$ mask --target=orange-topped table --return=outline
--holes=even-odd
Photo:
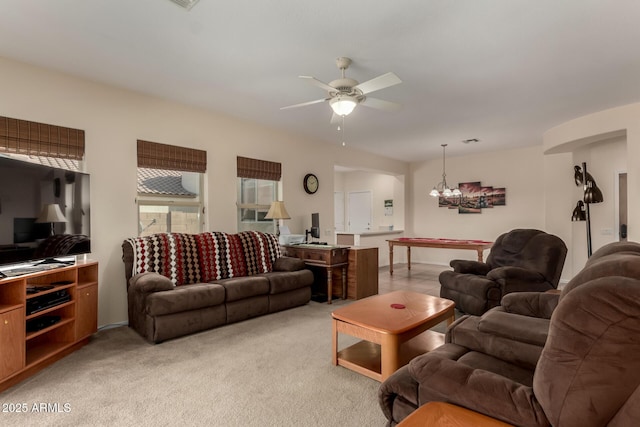
[[[434,349],[444,343],[444,334],[427,330],[446,320],[448,325],[453,323],[455,303],[450,300],[410,291],[395,291],[364,298],[332,312],[332,364],[342,366],[379,381],[383,381],[414,357]],[[338,352],[338,333],[350,335],[364,340]]]
[[[389,244],[390,274],[393,274],[393,254],[394,246],[403,246],[407,247],[407,261],[408,269],[411,269],[411,247],[441,248],[450,249],[457,249],[476,250],[478,255],[477,260],[483,262],[483,251],[492,247],[493,242],[480,240],[449,239],[439,238],[411,238],[403,237],[401,238],[387,240]]]

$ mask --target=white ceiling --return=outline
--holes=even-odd
[[[1,0],[0,5],[0,56],[67,72],[74,75],[205,108],[311,137],[321,143],[341,145],[342,136],[330,122],[331,112],[328,102],[284,111],[280,107],[321,98],[327,93],[297,76],[310,74],[327,83],[341,76],[334,59],[344,55],[354,60],[346,75],[361,82],[393,70],[404,82],[371,95],[404,105],[399,112],[384,112],[360,106],[346,119],[345,138],[347,145],[405,161],[417,161],[441,156],[440,144],[447,143],[447,156],[541,144],[543,131],[571,119],[608,108],[640,101],[640,0],[427,0],[411,1],[333,0],[313,1],[291,0],[201,0],[189,11],[167,0]],[[467,138],[480,138],[480,143],[462,144]]]

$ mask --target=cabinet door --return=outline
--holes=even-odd
[[[98,297],[98,284],[86,286],[77,289],[77,314],[75,323],[76,325],[76,341],[87,337],[97,331],[97,319]]]
[[[23,312],[23,308],[19,308],[6,312],[0,314],[0,380],[20,370],[24,367],[25,353],[25,326]]]

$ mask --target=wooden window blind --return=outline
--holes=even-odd
[[[137,140],[137,147],[138,167],[205,173],[207,166],[206,151],[140,140]]]
[[[85,135],[84,130],[75,129],[17,119],[0,116],[0,151],[3,152],[78,160],[83,160],[85,149]]]
[[[267,180],[278,181],[281,179],[281,163],[267,161],[237,156],[237,177],[244,178],[250,178]]]

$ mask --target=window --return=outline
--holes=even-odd
[[[206,169],[206,152],[199,150],[154,143],[145,141],[138,141],[138,159],[137,182],[138,204],[138,235],[143,236],[158,233],[166,233],[170,232],[195,234],[202,231],[204,219],[204,206],[202,194],[203,182],[203,174]]]
[[[275,225],[272,219],[264,219],[272,202],[278,200],[281,174],[281,164],[267,161],[242,157],[237,157],[237,199],[238,231],[245,231],[249,230],[275,233]]]
[[[265,180],[250,178],[238,178],[238,231],[244,231],[251,230],[271,233],[275,232],[274,224],[273,220],[264,218],[268,211],[272,201],[277,200],[278,181]]]

